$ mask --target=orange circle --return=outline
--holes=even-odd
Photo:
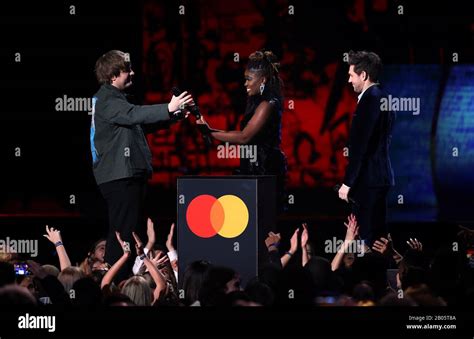
[[[204,238],[209,238],[218,234],[225,238],[234,238],[240,236],[245,230],[248,224],[249,218],[248,208],[244,202],[238,197],[234,195],[225,195],[217,199],[213,196],[209,195],[199,195],[194,198],[188,206],[186,213],[186,220],[189,228],[196,236]]]
[[[225,214],[224,209],[222,205],[219,201],[220,200],[215,200],[215,201],[212,206],[210,212],[210,222],[212,226],[216,233],[220,233],[219,232],[222,228],[224,224]]]

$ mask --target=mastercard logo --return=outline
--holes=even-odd
[[[248,224],[249,218],[249,213],[246,204],[238,197],[234,195],[225,195],[218,198],[211,195],[199,195],[190,202],[186,211],[186,219],[189,229],[197,236],[203,238],[209,238],[218,234],[225,238],[233,238],[237,237],[244,232]]]

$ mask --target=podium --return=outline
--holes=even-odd
[[[177,244],[179,256],[179,285],[182,286],[184,273],[187,266],[194,261],[205,260],[216,266],[225,266],[233,269],[240,275],[243,285],[258,275],[258,270],[268,255],[264,240],[269,232],[276,229],[276,178],[272,176],[185,176],[177,178]]]

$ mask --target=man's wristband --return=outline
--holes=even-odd
[[[63,246],[63,245],[62,241],[58,241],[54,244],[55,246],[56,247]]]
[[[273,243],[269,245],[268,248],[269,248],[273,247],[278,248],[279,243],[278,245],[278,243]]]
[[[147,256],[144,252],[143,254],[139,256],[140,260],[144,260]]]
[[[291,257],[294,255],[289,251],[285,252],[285,254],[287,254]]]

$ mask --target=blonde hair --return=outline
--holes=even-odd
[[[65,291],[69,293],[73,286],[76,281],[84,277],[84,273],[83,272],[79,267],[75,266],[70,266],[61,271],[58,276],[58,280],[61,282],[64,287]]]
[[[128,279],[123,286],[121,292],[125,295],[129,297],[137,306],[150,306],[152,302],[152,291],[146,279],[141,276],[135,276]]]

